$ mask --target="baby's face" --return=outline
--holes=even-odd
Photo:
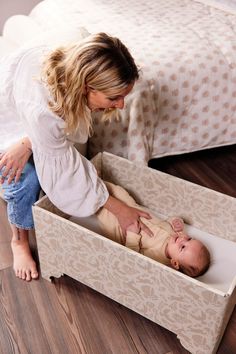
[[[203,245],[202,244],[199,240],[193,239],[186,235],[182,234],[176,234],[172,236],[171,237],[168,243],[166,252],[168,257],[179,263],[179,265],[188,266],[198,266],[199,254],[201,249]]]

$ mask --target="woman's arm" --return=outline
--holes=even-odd
[[[24,167],[32,153],[31,147],[31,143],[28,137],[24,137],[18,142],[14,144],[3,153],[0,156],[0,171],[3,167],[4,169],[1,179],[0,178],[0,183],[3,183],[4,180],[7,176],[9,185],[15,177],[15,181],[16,183],[19,179],[24,168]]]
[[[132,231],[138,234],[142,230],[146,232],[149,236],[153,236],[153,234],[151,230],[140,220],[140,217],[144,217],[148,219],[151,219],[151,217],[147,212],[131,207],[127,205],[121,201],[110,195],[104,205],[104,207],[116,216],[118,220],[122,230],[122,231],[125,236],[127,231],[132,225]]]

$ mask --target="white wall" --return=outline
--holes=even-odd
[[[40,2],[42,1],[40,0],[0,0],[0,34],[2,34],[2,32],[3,26],[8,17],[9,17],[16,14],[23,14],[28,15],[34,6]]]

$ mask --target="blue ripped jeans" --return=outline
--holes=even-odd
[[[9,184],[7,182],[7,177],[2,185],[3,195],[4,200],[7,202],[7,210],[8,218],[9,222],[19,228],[27,230],[34,228],[34,224],[32,212],[32,206],[38,199],[40,190],[40,186],[33,161],[33,159],[30,159],[25,166],[20,178],[20,179],[16,184],[14,180]],[[1,170],[0,173],[1,176]]]

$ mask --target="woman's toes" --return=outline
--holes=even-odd
[[[37,279],[38,277],[38,272],[37,271],[33,271],[31,274],[31,275],[33,279]]]
[[[25,279],[26,281],[30,281],[31,279],[31,274],[30,270],[28,270],[26,271],[26,275]]]

